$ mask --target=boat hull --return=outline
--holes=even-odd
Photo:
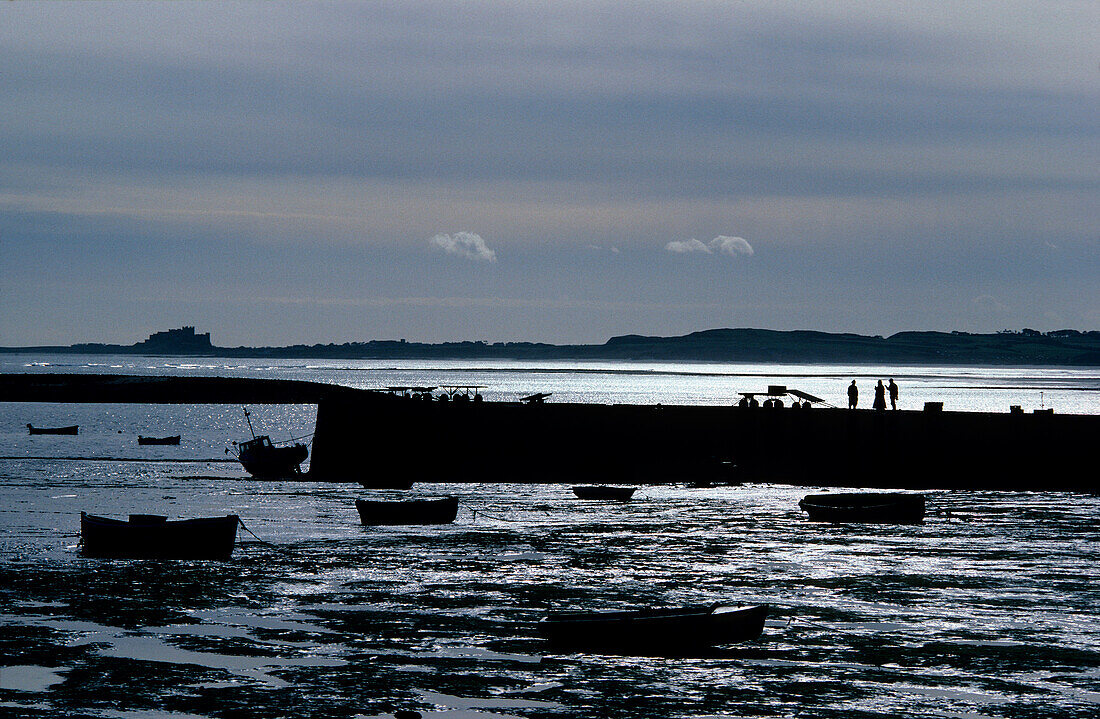
[[[138,445],[179,445],[182,437],[179,435],[160,438],[152,437],[138,436]]]
[[[38,427],[28,424],[27,426],[30,435],[78,435],[78,425],[74,425],[70,426],[49,428],[45,427]]]
[[[81,512],[81,554],[86,557],[100,558],[151,559],[203,559],[228,560],[235,545],[237,528],[240,521],[237,515],[169,521],[165,517],[150,515],[131,515],[129,521],[125,521],[87,514]]]
[[[583,499],[621,501],[629,501],[637,488],[631,487],[583,486],[575,486],[571,489],[577,497]]]
[[[457,516],[458,498],[450,497],[434,500],[386,501],[356,499],[356,507],[363,525],[368,526],[397,525],[418,525],[447,524],[453,522]]]
[[[308,457],[308,448],[301,444],[285,447],[271,447],[260,450],[241,450],[238,459],[246,471],[255,477],[262,478],[275,478],[296,476],[301,474],[300,464]]]
[[[619,651],[634,653],[663,653],[703,649],[711,646],[738,643],[755,639],[761,635],[768,612],[767,605],[748,607],[700,607],[612,612],[568,612],[551,614],[538,622],[538,631],[554,647]]]
[[[913,524],[922,522],[925,514],[925,497],[920,494],[890,493],[838,493],[832,494],[806,495],[799,503],[799,507],[807,513],[809,519],[815,521],[838,523],[870,523]]]

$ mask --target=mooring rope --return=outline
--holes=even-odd
[[[278,548],[277,545],[273,544],[262,539],[256,535],[244,524],[243,520],[238,517],[238,522],[241,528],[243,529],[255,538],[256,541],[264,545],[269,547]]]

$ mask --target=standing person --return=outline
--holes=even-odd
[[[884,411],[886,409],[885,388],[881,380],[878,380],[877,386],[875,388],[875,396],[873,402],[873,410],[880,410]]]
[[[849,409],[855,409],[858,402],[858,389],[856,385],[856,381],[853,379],[847,390],[848,398],[848,403]]]
[[[888,391],[892,410],[897,410],[897,403],[899,392],[898,386],[894,382],[893,378],[889,378]]]

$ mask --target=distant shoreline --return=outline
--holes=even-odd
[[[158,333],[134,345],[90,344],[55,346],[0,347],[2,354],[51,354],[130,355],[278,359],[464,359],[746,362],[856,364],[939,365],[1100,367],[1100,331],[1061,330],[1045,333],[1030,330],[981,334],[954,332],[903,332],[888,337],[806,331],[780,331],[756,329],[714,329],[673,337],[629,335],[614,337],[602,344],[559,345],[527,342],[490,343],[470,341],[434,343],[407,342],[403,340],[377,340],[339,344],[294,345],[281,347],[218,347],[209,342],[209,334],[193,335],[193,328],[183,328],[191,332],[177,339],[178,330]]]

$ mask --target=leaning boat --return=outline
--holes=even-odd
[[[235,545],[237,527],[240,522],[238,515],[169,521],[164,515],[130,515],[127,521],[87,514],[81,512],[81,552],[83,556],[97,558],[164,559],[204,559],[225,560],[229,558]]]
[[[432,500],[384,501],[357,499],[355,503],[362,524],[368,526],[391,525],[416,525],[447,524],[453,522],[457,516],[458,500],[454,496]]]
[[[922,521],[925,513],[925,497],[921,494],[893,493],[838,493],[808,495],[799,502],[799,507],[808,514],[809,520],[839,523],[886,523],[903,524],[918,523]]]
[[[632,487],[608,486],[575,486],[571,489],[577,497],[583,499],[602,500],[625,501],[630,500],[637,488]]]
[[[36,427],[29,423],[26,425],[30,435],[78,435],[78,425],[74,425],[62,427]]]
[[[147,437],[138,435],[138,445],[180,445],[181,436],[179,435],[158,438],[156,437]]]
[[[554,646],[565,648],[592,649],[645,654],[656,654],[703,649],[711,646],[749,641],[761,636],[768,610],[767,605],[740,607],[713,605],[688,607],[623,611],[569,612],[553,612],[538,622],[538,632]]]
[[[308,456],[308,447],[300,443],[288,444],[279,447],[266,435],[256,436],[250,421],[250,413],[245,409],[245,416],[253,439],[234,444],[236,456],[246,471],[258,478],[276,478],[300,476],[302,472],[300,466]]]

